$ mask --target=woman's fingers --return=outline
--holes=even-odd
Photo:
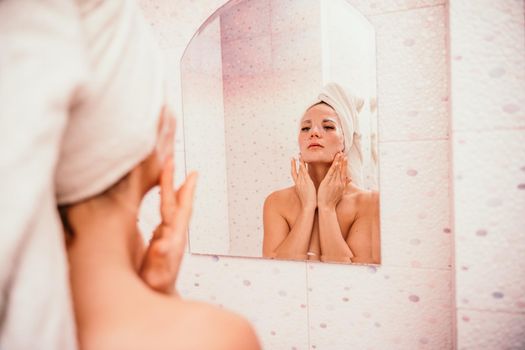
[[[346,184],[347,174],[347,157],[343,155],[340,168],[340,178],[344,186]]]
[[[308,172],[306,164],[306,163],[301,157],[300,162],[300,169],[302,173],[302,174],[304,177],[308,176]]]
[[[186,180],[176,193],[173,193],[173,189],[171,185],[172,196],[167,199],[165,183],[163,198],[161,195],[162,204],[161,209],[165,209],[163,215],[169,215],[159,226],[156,230],[146,253],[141,270],[141,275],[146,283],[152,288],[160,292],[169,293],[173,293],[175,283],[183,256],[186,243],[186,234],[191,214],[196,183],[196,173],[191,173]],[[170,180],[168,173],[164,181]]]
[[[176,276],[170,267],[171,244],[169,235],[161,233],[157,239],[152,240],[145,254],[140,271],[140,276],[148,286],[157,291],[163,293],[172,293]],[[162,231],[168,229],[167,227],[161,224],[156,231]]]
[[[186,234],[191,216],[192,209],[197,177],[197,172],[191,173],[177,192],[176,197],[176,209],[174,227],[174,234],[177,238],[178,243],[185,245]]]
[[[338,172],[339,167],[340,153],[337,153],[335,156],[333,161],[325,177],[326,178],[330,181],[337,170]]]
[[[291,161],[291,175],[295,184],[296,182],[297,184],[298,174],[296,166],[296,162],[295,158],[292,158]]]
[[[160,185],[160,207],[161,217],[162,223],[168,226],[172,224],[174,219],[174,215],[176,208],[175,195],[173,187],[173,159],[169,158],[166,162],[162,171]]]

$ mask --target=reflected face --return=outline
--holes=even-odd
[[[301,120],[298,141],[302,158],[305,162],[310,163],[314,162],[331,163],[336,153],[342,151],[344,147],[344,137],[342,128],[338,117],[334,109],[326,104],[322,103],[314,106],[308,109]]]

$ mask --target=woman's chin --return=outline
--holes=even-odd
[[[308,164],[330,164],[332,163],[332,159],[328,157],[303,157],[303,160]]]

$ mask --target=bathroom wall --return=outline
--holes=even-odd
[[[494,1],[480,0],[475,2],[451,0],[450,7],[452,130],[454,207],[456,308],[458,349],[525,349],[525,195],[525,30],[523,1]]]
[[[177,288],[184,297],[208,301],[238,311],[253,323],[265,349],[450,349],[454,340],[453,318],[456,312],[453,303],[451,256],[451,203],[449,173],[450,162],[447,27],[448,10],[444,0],[377,1],[351,0],[353,4],[374,24],[377,39],[378,101],[381,205],[382,265],[378,267],[280,261],[186,254]],[[219,0],[190,1],[141,0],[140,4],[158,37],[167,62],[169,83],[177,112],[181,110],[179,61],[185,47],[196,30],[223,2]],[[181,182],[185,169],[184,135],[179,121],[176,150],[177,164],[177,183]],[[308,19],[296,15],[288,0],[279,0],[271,3],[289,10],[284,21],[292,29]],[[156,201],[152,199],[144,205],[144,222],[153,222]]]

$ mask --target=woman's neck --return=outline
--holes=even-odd
[[[325,177],[327,173],[331,166],[331,163],[309,163],[308,166],[308,170],[310,177],[312,180],[314,184],[316,189],[318,189],[320,184]]]
[[[318,190],[321,183],[325,177],[332,164],[333,163],[308,163],[308,171],[310,176],[315,186],[316,190]],[[362,191],[363,190],[354,184],[355,183],[350,182],[346,188],[345,193],[353,193]]]
[[[109,193],[98,196],[72,206],[68,210],[68,217],[70,226],[73,231],[73,237],[69,248],[81,247],[81,249],[89,251],[90,256],[103,256],[121,265],[137,267],[137,258],[140,254],[141,238],[137,225],[139,208],[142,197],[140,191],[133,191],[118,191],[118,193]]]

